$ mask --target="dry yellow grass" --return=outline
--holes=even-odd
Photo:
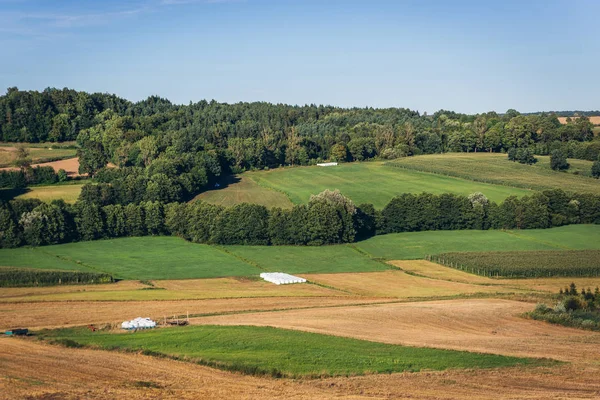
[[[410,275],[402,271],[391,270],[380,272],[355,273],[317,274],[302,274],[301,276],[312,282],[346,291],[357,295],[366,296],[392,297],[404,299],[415,298],[424,298],[467,295],[478,293],[494,294],[499,293],[515,293],[521,290],[510,288],[505,288],[501,286],[488,286],[457,282],[453,282]]]
[[[451,268],[425,260],[395,260],[388,263],[392,265],[408,272],[431,278],[457,282],[478,284],[499,285],[498,281],[492,279],[471,274]]]
[[[153,281],[154,287],[148,286],[135,281],[122,281],[114,284],[98,285],[77,285],[40,288],[4,288],[0,294],[0,302],[76,301],[132,301],[177,300],[265,297],[325,297],[348,296],[343,292],[310,284],[292,285],[276,285],[263,281],[250,280],[241,278],[218,278],[210,279],[170,280]]]
[[[166,316],[192,314],[206,314],[269,310],[275,310],[318,307],[340,306],[352,304],[361,304],[390,301],[390,299],[351,297],[268,297],[266,298],[249,298],[227,299],[143,301],[78,301],[15,303],[0,303],[0,330],[22,326],[35,329],[51,327],[82,325],[89,324],[117,323],[140,316],[154,318],[159,320]]]
[[[544,291],[557,294],[561,290],[573,283],[580,289],[585,289],[589,288],[593,291],[596,287],[600,287],[600,278],[547,278],[525,279],[493,279],[471,274],[438,264],[424,260],[395,260],[388,263],[403,270],[427,277],[449,281],[488,285],[501,286],[508,290],[510,288],[517,288],[523,290]]]
[[[466,371],[462,370],[384,375],[372,375],[348,378],[332,378],[320,380],[288,380],[252,377],[212,369],[193,364],[139,355],[81,349],[69,349],[37,343],[29,340],[1,339],[3,361],[0,365],[0,398],[71,399],[113,399],[117,398],[140,399],[168,398],[177,399],[342,399],[469,399],[473,400],[502,399],[597,399],[600,392],[599,368],[595,366],[566,365],[553,368],[512,368]],[[150,382],[158,388],[140,388],[140,382]]]
[[[523,319],[520,315],[533,309],[533,304],[497,299],[463,299],[441,301],[398,303],[262,313],[227,315],[192,319],[193,324],[249,325],[270,326],[349,337],[386,343],[451,349],[525,357],[549,358],[595,364],[600,357],[600,333],[569,328],[538,321]]]

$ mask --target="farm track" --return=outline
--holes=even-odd
[[[600,356],[600,333],[573,329],[522,318],[520,315],[533,309],[533,304],[499,299],[466,299],[453,300],[385,304],[357,307],[349,306],[345,307],[287,311],[267,313],[255,313],[193,318],[191,324],[250,325],[269,326],[342,336],[387,343],[423,347],[431,347],[524,357],[549,358],[564,361],[586,363],[596,363]]]

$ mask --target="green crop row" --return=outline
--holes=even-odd
[[[467,272],[483,276],[492,277],[518,278],[557,277],[591,277],[600,276],[600,250],[559,250],[557,251],[526,251],[492,252],[461,252],[440,254],[426,257],[428,260]]]
[[[103,273],[72,271],[42,270],[34,269],[12,268],[0,268],[0,287],[21,287],[44,286],[49,286],[65,284],[93,284],[110,283],[114,281],[111,275]]]

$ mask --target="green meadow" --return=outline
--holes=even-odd
[[[467,368],[493,368],[520,365],[541,365],[549,361],[439,349],[408,347],[312,333],[266,327],[238,326],[212,326],[208,325],[179,328],[168,328],[131,333],[90,332],[82,328],[40,332],[42,337],[70,346],[86,345],[100,348],[139,351],[154,355],[165,355],[228,370],[260,375],[271,375],[275,377],[314,377],[344,375],[360,375],[368,373],[390,373],[394,372]]]

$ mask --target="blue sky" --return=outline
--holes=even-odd
[[[442,108],[469,113],[515,108],[520,111],[600,109],[600,34],[599,30],[600,0],[495,1],[273,0],[148,0],[126,1],[0,0],[0,92],[11,86],[37,90],[54,87],[113,93],[134,101],[156,94],[181,104],[208,98],[226,102],[251,101],[297,104],[315,103],[345,106],[406,107],[430,113]]]

